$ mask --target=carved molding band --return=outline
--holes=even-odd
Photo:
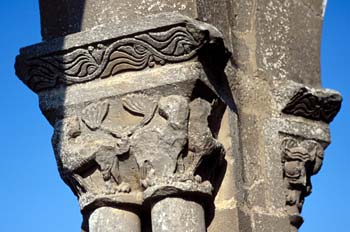
[[[134,35],[124,37],[115,41],[100,42],[72,50],[61,51],[57,54],[51,54],[28,59],[24,56],[17,57],[16,68],[17,74],[33,91],[38,92],[42,90],[56,87],[58,85],[68,85],[90,81],[99,78],[106,78],[119,73],[129,71],[143,70],[148,67],[151,68],[157,65],[163,65],[167,63],[173,63],[185,61],[194,57],[202,46],[210,40],[209,35],[213,28],[206,28],[206,23],[200,26],[189,23],[182,24],[164,28],[158,28],[151,31],[144,32]]]
[[[302,225],[303,221],[302,217],[300,215],[305,197],[309,195],[311,192],[312,187],[310,178],[320,170],[323,161],[324,149],[319,143],[313,140],[304,140],[300,141],[292,137],[288,137],[283,140],[281,145],[284,179],[287,187],[286,198],[287,211],[290,216],[290,221],[292,225],[298,228]]]
[[[341,95],[334,91],[326,90],[322,90],[312,91],[309,89],[304,87],[299,89],[297,93],[293,97],[282,111],[283,113],[288,114],[299,116],[314,120],[321,121],[328,123],[332,121],[340,109],[342,100]]]

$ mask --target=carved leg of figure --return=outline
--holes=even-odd
[[[165,198],[154,205],[151,210],[152,230],[154,232],[176,232],[180,231],[193,232],[205,232],[206,230],[204,209],[201,205],[195,202],[186,200],[179,198]]]
[[[97,209],[90,215],[89,222],[89,232],[141,232],[141,224],[139,216],[131,211],[123,210],[118,209],[110,207],[102,207]]]

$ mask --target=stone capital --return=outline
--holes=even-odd
[[[223,144],[217,140],[221,120],[226,109],[234,108],[233,100],[222,85],[219,89],[217,83],[225,77],[223,70],[230,55],[224,46],[222,35],[214,26],[188,18],[177,13],[153,15],[132,23],[116,25],[105,25],[95,29],[66,36],[62,47],[59,38],[22,49],[16,63],[16,71],[21,80],[39,95],[41,110],[55,129],[52,140],[59,171],[62,178],[78,198],[83,216],[92,220],[108,210],[98,210],[102,207],[112,207],[140,211],[155,204],[165,198],[172,197],[197,199],[201,206],[212,198],[218,179],[215,174],[223,162],[225,151]]]

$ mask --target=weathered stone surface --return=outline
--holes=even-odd
[[[162,12],[180,12],[185,15],[196,18],[196,0],[183,1],[185,0],[145,0],[141,1],[137,0],[121,0],[117,1],[113,0],[106,0],[102,1],[88,0],[69,1],[65,0],[40,0],[42,37],[46,40],[82,31],[90,30],[103,24],[110,23],[117,24],[124,21],[134,20],[135,18],[141,20],[142,16],[156,14]]]
[[[152,228],[152,232],[174,232],[178,231],[195,232],[201,232],[206,231],[205,218],[204,210],[202,206],[198,203],[192,201],[188,201],[180,198],[175,198],[169,197],[158,202],[151,208]]]
[[[231,208],[229,204],[223,208],[217,209],[215,213],[215,217],[214,221],[210,224],[208,228],[208,232],[234,231],[251,232],[252,230],[252,226],[249,214],[245,213],[241,210],[238,208],[232,207]]]
[[[300,212],[304,199],[311,191],[310,177],[320,169],[324,150],[330,142],[328,126],[340,108],[341,98],[337,92],[320,88],[319,48],[323,9],[322,0],[305,1],[237,0],[220,1],[212,0],[197,0],[91,1],[41,0],[42,35],[45,42],[22,49],[16,63],[16,71],[21,80],[39,95],[40,109],[55,129],[52,141],[60,173],[63,179],[78,197],[85,220],[84,229],[92,231],[141,231],[139,216],[131,212],[144,212],[142,230],[165,231],[222,231],[247,232],[296,231],[303,221]]]
[[[132,212],[118,209],[109,207],[102,207],[97,209],[90,215],[89,222],[89,232],[141,232],[141,223],[138,215]]]
[[[289,79],[297,82],[316,87],[320,87],[320,63],[319,59],[320,47],[320,41],[322,22],[322,18],[319,12],[315,13],[302,1],[285,2],[265,0],[267,1],[258,1],[257,6],[256,28],[257,34],[257,64],[269,78],[280,79]],[[318,0],[318,6],[322,7],[322,2]]]
[[[85,217],[101,208],[112,206],[142,208],[161,197],[181,195],[198,196],[209,199],[212,195],[217,181],[215,174],[224,156],[224,148],[217,138],[220,128],[220,121],[227,105],[219,98],[230,99],[219,91],[225,88],[217,88],[211,84],[215,75],[207,75],[200,61],[207,59],[207,51],[211,46],[222,47],[217,54],[224,51],[221,35],[214,27],[177,14],[173,14],[172,20],[165,22],[163,14],[151,17],[163,19],[156,26],[150,23],[134,28],[119,29],[110,35],[114,37],[104,39],[109,45],[105,46],[95,38],[91,38],[83,44],[78,38],[80,34],[71,35],[66,41],[65,47],[59,50],[57,42],[49,41],[22,50],[22,56],[18,57],[17,69],[23,80],[35,91],[39,93],[41,109],[55,129],[52,141],[60,173],[63,179],[79,199],[81,209]],[[139,31],[134,36],[133,31],[144,27],[145,33]],[[97,32],[82,32],[83,37]],[[136,72],[142,70],[141,76]]]
[[[294,232],[289,226],[286,222],[288,221],[288,219],[283,217],[279,217],[274,215],[262,214],[256,214],[254,215],[255,219],[255,226],[254,231],[265,232]]]
[[[174,15],[172,22],[165,24],[161,23],[152,25],[153,27],[144,32],[138,31],[138,35],[130,34],[129,36],[125,33],[132,33],[135,28],[131,29],[119,29],[117,33],[111,34],[116,37],[104,38],[107,42],[98,41],[94,41],[90,43],[85,42],[78,49],[75,40],[80,40],[80,34],[73,35],[70,40],[65,40],[65,43],[70,44],[65,46],[66,51],[62,52],[63,48],[59,48],[59,52],[56,51],[57,41],[51,42],[45,42],[22,50],[22,55],[17,57],[16,67],[17,73],[21,78],[33,91],[38,92],[44,90],[61,86],[65,86],[110,77],[122,72],[131,71],[137,71],[169,63],[176,63],[186,61],[196,56],[198,52],[205,44],[219,42],[221,35],[215,28],[207,24],[202,23],[180,15]],[[160,18],[164,15],[158,15],[158,17],[148,18],[144,18],[144,20],[151,20]],[[88,34],[93,34],[97,31],[93,31]],[[142,27],[147,29],[147,25]]]
[[[323,121],[327,123],[330,123],[338,112],[340,110],[342,99],[339,93],[332,91],[328,90],[312,90],[305,88],[300,88],[283,110],[282,112],[287,114],[291,114],[297,116],[301,116],[310,119],[319,121]]]
[[[53,143],[61,175],[66,182],[80,198],[82,209],[96,202],[114,201],[118,203],[131,203],[138,204],[142,203],[142,191],[145,190],[145,197],[155,197],[161,193],[163,188],[173,188],[173,193],[177,191],[197,191],[210,195],[212,190],[210,182],[212,171],[216,167],[213,162],[210,167],[202,167],[201,163],[208,159],[219,162],[224,154],[222,145],[214,138],[208,124],[208,117],[212,108],[209,102],[196,97],[191,103],[185,96],[173,95],[162,97],[157,95],[137,94],[132,93],[120,98],[106,99],[102,101],[93,102],[85,105],[78,114],[67,116],[62,120],[56,122]],[[206,171],[200,173],[200,168]]]
[[[299,214],[300,214],[305,196],[308,196],[311,192],[311,176],[317,173],[321,168],[323,159],[324,151],[322,146],[317,142],[313,140],[308,140],[298,141],[297,139],[289,137],[283,140],[281,145],[283,169],[285,181],[287,186],[287,191],[286,198],[287,210],[290,216],[290,220],[292,225],[298,228],[300,227],[303,221]]]

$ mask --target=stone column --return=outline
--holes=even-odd
[[[227,83],[224,69],[229,57],[222,35],[214,26],[193,19],[196,14],[195,1],[147,1],[141,4],[137,1],[107,1],[101,2],[41,1],[42,31],[44,42],[22,49],[16,63],[17,74],[39,97],[41,110],[54,128],[52,141],[61,177],[78,198],[84,219],[83,226],[84,231],[141,231],[139,213],[151,213],[151,222],[142,222],[142,230],[147,230],[150,223],[155,230],[161,231],[164,226],[176,231],[206,231],[206,219],[214,209],[212,199],[221,180],[217,175],[224,163],[225,148],[218,138],[221,133],[221,121],[228,116],[225,110],[234,114],[235,108]],[[176,227],[182,224],[170,213],[180,205],[184,214],[190,216],[182,227]],[[160,208],[168,217],[158,218]]]
[[[205,215],[204,210],[202,205],[193,201],[185,200],[181,198],[176,198],[170,197],[159,201],[154,204],[151,210],[152,226],[152,232],[174,232],[178,231],[197,232],[202,232],[206,231]]]
[[[214,25],[223,32],[227,46],[232,53],[231,63],[225,69],[237,108],[240,149],[233,157],[233,174],[242,178],[230,177],[228,168],[226,177],[233,180],[231,186],[234,191],[219,191],[215,203],[217,207],[216,216],[209,227],[210,231],[222,231],[220,225],[224,224],[236,231],[296,231],[301,225],[303,220],[300,214],[304,198],[311,193],[311,176],[319,171],[324,149],[328,146],[330,139],[328,125],[340,109],[341,97],[338,92],[321,88],[320,69],[320,49],[324,4],[324,0],[308,1],[243,0],[213,1],[205,0],[199,4],[199,19]]]
[[[132,212],[115,208],[109,207],[100,207],[93,212],[90,216],[89,221],[89,231],[92,232],[141,232],[141,223],[138,215]]]

